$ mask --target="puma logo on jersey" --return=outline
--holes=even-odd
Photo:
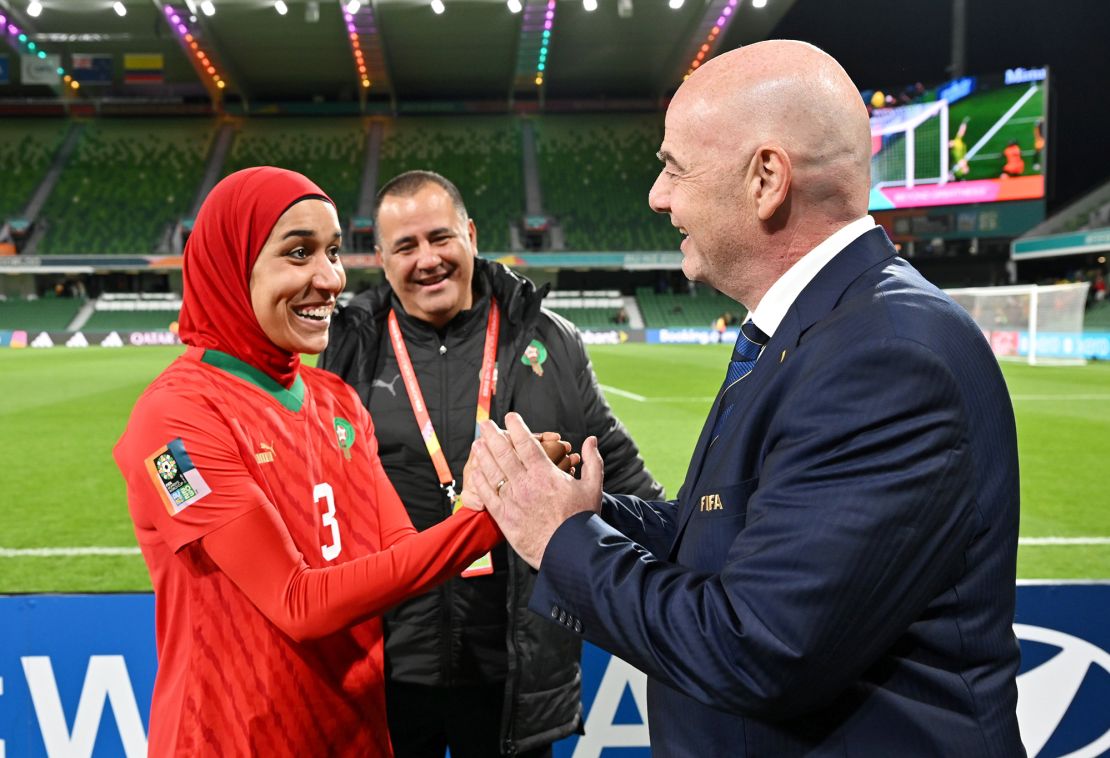
[[[385,382],[380,379],[375,379],[372,384],[372,387],[381,387],[389,390],[392,396],[396,397],[396,391],[394,386],[401,375],[398,373],[389,383]]]
[[[261,452],[257,452],[255,455],[256,460],[259,464],[273,462],[275,459],[274,445],[263,442],[258,444]]]

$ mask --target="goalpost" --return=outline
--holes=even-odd
[[[872,185],[878,188],[896,186],[913,187],[917,184],[946,184],[949,178],[948,105],[946,99],[874,111],[871,116],[872,154]]]
[[[1022,285],[950,289],[945,292],[967,310],[983,331],[995,354],[1001,358],[1024,360],[1031,365],[1081,365],[1085,362],[1080,346],[1083,329],[1084,310],[1090,283],[1050,285]]]

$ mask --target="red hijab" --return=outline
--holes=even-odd
[[[179,323],[179,336],[185,344],[227,353],[262,371],[285,387],[289,387],[295,379],[300,362],[300,357],[273,344],[261,328],[253,311],[249,286],[252,268],[271,231],[282,214],[299,200],[315,197],[334,203],[317,185],[301,174],[280,168],[264,166],[241,170],[226,177],[214,187],[201,206],[185,248],[183,267],[184,294]]]

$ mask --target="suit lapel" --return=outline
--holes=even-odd
[[[793,304],[769,341],[751,373],[725,393],[719,393],[708,415],[690,463],[686,479],[680,491],[680,511],[674,540],[671,547],[670,558],[674,559],[686,526],[693,511],[693,500],[715,440],[710,435],[722,403],[738,404],[720,432],[722,436],[745,421],[745,409],[757,402],[762,390],[800,342],[803,334],[812,326],[831,312],[846,290],[864,271],[898,254],[882,228],[876,228],[863,234],[834,257],[803,290]],[[724,462],[732,466],[736,462]]]

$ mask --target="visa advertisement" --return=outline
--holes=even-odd
[[[146,756],[149,711],[156,668],[153,595],[147,594],[45,595],[0,596],[0,757],[71,756],[85,758]],[[1110,749],[1110,583],[1044,583],[1019,584],[1015,630],[1021,644],[1022,664],[1018,679],[1018,719],[1029,758],[1098,758]],[[566,739],[554,745],[555,758],[650,758],[644,675],[629,665],[588,644],[583,651],[582,671],[585,734]]]

